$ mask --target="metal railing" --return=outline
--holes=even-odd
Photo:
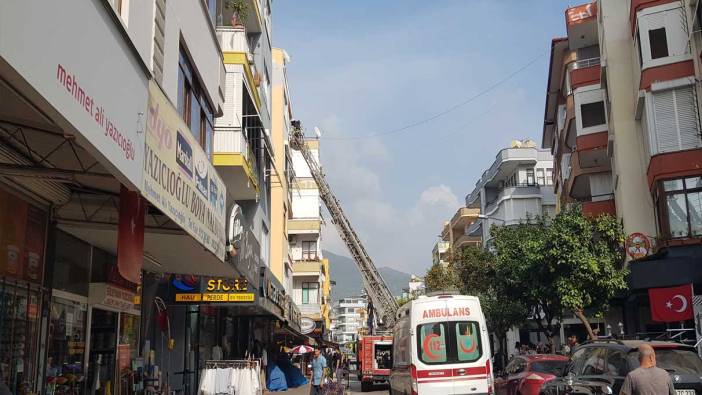
[[[595,57],[591,58],[583,59],[572,62],[567,66],[569,72],[576,69],[582,69],[596,66],[600,65],[601,61],[600,57]]]

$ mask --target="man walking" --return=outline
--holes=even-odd
[[[322,395],[324,369],[327,367],[326,359],[322,356],[319,349],[315,349],[313,358],[311,363],[312,369],[312,380],[311,384],[310,395]]]
[[[644,343],[638,347],[640,367],[630,372],[626,378],[619,393],[621,395],[676,395],[671,378],[667,371],[656,367],[656,358],[654,349],[648,344]]]

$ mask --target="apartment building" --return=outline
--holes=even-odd
[[[500,226],[517,224],[531,217],[554,214],[556,201],[551,184],[551,177],[553,162],[552,156],[548,150],[537,148],[533,142],[528,141],[513,141],[511,147],[500,150],[495,160],[476,183],[472,192],[466,196],[466,209],[474,213],[475,221],[465,227],[463,231],[466,236],[482,241],[482,246],[490,247],[490,228],[494,225]]]
[[[450,243],[442,240],[436,242],[433,248],[432,253],[432,264],[440,264],[444,266],[448,265],[449,261],[449,255],[448,257]]]
[[[292,151],[292,163],[295,179],[292,188],[292,218],[288,220],[288,237],[293,263],[293,296],[304,318],[315,322],[315,335],[324,337],[330,325],[330,286],[329,261],[323,257],[321,243],[321,227],[322,221],[319,191],[305,160],[299,151]],[[315,160],[319,161],[319,139],[309,138],[305,141]]]
[[[437,244],[435,247],[437,254],[440,254],[439,247],[445,247],[447,255],[444,259],[448,258],[448,262],[454,254],[459,254],[464,247],[472,245],[477,247],[482,243],[480,238],[466,233],[466,229],[476,221],[480,212],[477,208],[460,207],[450,220],[445,222],[441,234],[441,246]]]
[[[552,40],[542,147],[552,150],[554,158],[554,187],[561,203],[581,201],[586,215],[608,213],[621,218],[627,236],[638,239],[641,248],[630,251],[627,258],[631,273],[628,281],[630,289],[626,299],[615,301],[609,320],[623,322],[627,333],[647,332],[666,329],[663,325],[651,322],[647,289],[702,282],[702,272],[692,263],[702,261],[700,238],[702,234],[702,141],[700,136],[699,103],[700,38],[698,1],[602,0],[569,8],[564,15],[568,36]]]
[[[332,334],[332,340],[340,344],[345,344],[354,342],[358,339],[359,331],[367,327],[367,317],[366,313],[367,303],[367,298],[363,296],[355,297],[343,298],[336,302],[333,307]]]

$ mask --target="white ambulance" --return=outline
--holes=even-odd
[[[442,294],[431,296],[421,296],[403,306],[399,309],[393,335],[393,367],[390,375],[391,395],[416,395],[439,394],[453,395],[464,394],[478,395],[493,394],[493,380],[489,340],[485,319],[477,297],[460,295]]]

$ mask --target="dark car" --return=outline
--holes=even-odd
[[[632,370],[639,366],[638,353],[638,347],[644,342],[639,340],[612,340],[587,343],[575,349],[563,377],[551,381],[544,385],[540,393],[544,395],[568,394],[618,394],[626,375]],[[702,394],[702,361],[699,357],[694,347],[672,342],[653,341],[648,343],[654,348],[656,354],[657,366],[670,372],[677,395],[691,395]]]
[[[543,384],[553,379],[562,374],[568,362],[568,358],[564,356],[552,354],[533,355],[517,356],[508,364],[503,372],[495,378],[495,389],[496,395],[538,395]]]

